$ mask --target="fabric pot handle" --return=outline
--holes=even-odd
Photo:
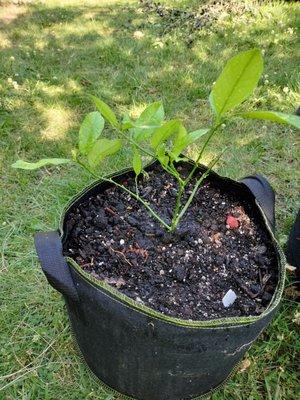
[[[246,176],[240,182],[246,185],[250,190],[255,197],[259,204],[262,208],[271,228],[274,233],[275,231],[275,193],[272,187],[268,181],[263,175],[259,174],[254,175]]]
[[[41,264],[41,267],[50,285],[70,300],[77,303],[79,302],[78,294],[71,275],[70,269],[62,253],[62,244],[60,236],[57,231],[49,231],[51,232],[37,233],[34,238],[36,250]]]

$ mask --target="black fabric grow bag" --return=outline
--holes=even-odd
[[[229,191],[238,188],[239,192],[256,208],[257,216],[261,220],[274,247],[274,251],[277,256],[278,284],[268,308],[260,316],[228,318],[205,321],[190,321],[178,319],[164,315],[134,301],[103,282],[97,280],[82,270],[73,260],[64,258],[62,254],[62,242],[67,239],[66,215],[81,202],[107,188],[109,184],[102,182],[96,182],[73,199],[63,215],[60,232],[37,233],[35,240],[37,251],[45,274],[50,284],[64,295],[67,306],[73,332],[80,351],[90,370],[107,388],[120,393],[122,398],[135,398],[141,400],[178,400],[198,398],[210,393],[227,380],[252,343],[272,319],[278,307],[282,293],[284,280],[284,257],[273,235],[274,222],[274,193],[267,181],[259,175],[245,178],[244,182],[236,182],[211,172],[210,179],[216,180]],[[116,181],[133,172],[128,170],[114,177]],[[153,164],[147,168],[152,169]]]

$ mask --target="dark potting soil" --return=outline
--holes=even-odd
[[[134,300],[167,315],[184,319],[201,320],[233,316],[259,315],[268,305],[274,292],[278,275],[273,247],[260,219],[243,196],[236,190],[227,190],[215,181],[208,178],[198,192],[175,233],[171,234],[165,231],[159,223],[151,217],[143,206],[119,188],[111,187],[99,194],[84,201],[68,215],[66,226],[68,233],[64,246],[64,255],[71,257],[87,272],[99,280],[103,280]],[[175,203],[176,181],[157,166],[149,174],[148,178],[141,178],[139,188],[140,194],[166,221],[170,220]],[[222,300],[229,289],[233,290],[238,297],[230,307],[224,307]],[[133,177],[122,182],[130,189],[135,190]],[[186,175],[190,166],[182,167],[181,174]],[[192,189],[191,185],[187,190],[186,198]]]

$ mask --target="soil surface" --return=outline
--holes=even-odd
[[[122,293],[133,299],[167,315],[184,319],[203,320],[224,317],[258,315],[268,306],[274,292],[277,281],[277,263],[272,244],[260,218],[256,216],[250,205],[236,189],[226,189],[214,180],[208,177],[198,192],[175,233],[170,235],[148,213],[144,207],[119,188],[112,187],[99,194],[84,201],[68,215],[66,223],[67,235],[64,245],[64,255],[71,257],[88,273],[116,288]],[[140,180],[140,193],[166,221],[170,220],[175,203],[176,189],[176,182],[159,167],[155,167],[148,177]],[[222,300],[224,296],[231,288],[238,297],[230,307],[224,307]],[[134,190],[134,179],[128,178],[122,183]],[[181,175],[186,175],[189,167],[181,167]],[[186,198],[190,192],[192,186],[187,189]]]

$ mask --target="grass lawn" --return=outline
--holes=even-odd
[[[45,169],[30,173],[11,169],[9,165],[19,157],[31,161],[44,157],[67,156],[76,140],[79,125],[85,113],[94,110],[87,94],[97,94],[121,113],[127,109],[134,113],[142,109],[146,103],[162,99],[169,117],[180,116],[190,130],[204,126],[210,119],[209,105],[206,100],[212,85],[227,59],[237,52],[257,46],[263,50],[265,59],[264,76],[247,108],[265,108],[292,113],[300,105],[299,86],[299,40],[300,4],[295,2],[249,1],[227,1],[234,6],[231,15],[219,9],[214,23],[192,34],[184,21],[180,24],[162,19],[151,11],[145,12],[137,0],[55,0],[13,2],[0,0],[0,162],[1,170],[0,239],[0,400],[42,400],[115,399],[91,379],[75,350],[70,334],[66,312],[61,296],[48,285],[39,267],[33,244],[33,235],[35,231],[56,229],[61,211],[68,199],[89,182],[90,178],[78,169],[66,166]],[[270,123],[233,121],[230,126],[226,126],[210,147],[204,161],[208,160],[226,145],[230,148],[215,170],[236,179],[253,172],[261,172],[267,176],[277,192],[277,235],[283,245],[299,206],[299,138],[295,129]],[[294,318],[298,308],[291,295],[285,293],[280,313],[247,354],[244,366],[212,399],[295,400],[299,398],[299,326]],[[170,6],[197,11],[200,7],[198,0],[167,0],[161,2]],[[107,171],[128,165],[127,153],[122,153],[116,166],[106,165]],[[192,147],[190,155],[195,156],[198,148]],[[291,276],[285,284],[291,284]]]

